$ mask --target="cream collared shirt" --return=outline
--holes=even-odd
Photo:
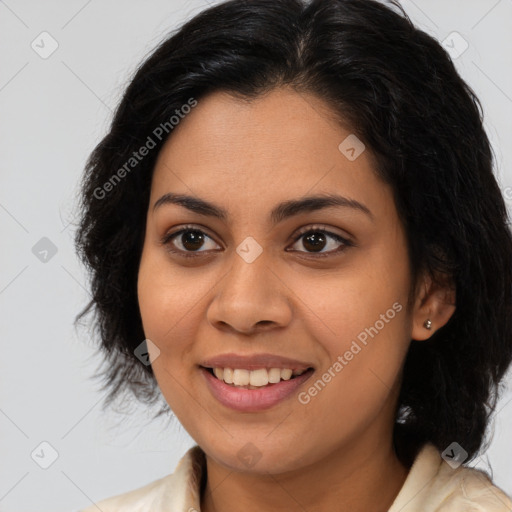
[[[476,469],[460,466],[454,469],[442,459],[437,449],[431,444],[426,444],[418,453],[403,485],[388,512],[512,512],[512,500],[499,488],[492,483],[485,473]],[[182,457],[173,473],[132,491],[104,499],[80,512],[200,512],[200,487],[202,476],[206,468],[205,452],[196,444]]]

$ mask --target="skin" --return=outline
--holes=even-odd
[[[161,351],[152,353],[152,366],[165,400],[186,430],[207,454],[207,486],[201,498],[201,511],[229,512],[235,502],[239,510],[272,512],[293,509],[321,512],[330,510],[345,511],[387,510],[402,487],[409,469],[400,462],[393,449],[392,434],[403,363],[411,338],[424,341],[447,322],[454,311],[454,296],[449,290],[433,286],[427,276],[420,276],[410,308],[407,302],[412,282],[404,230],[394,203],[391,189],[376,176],[374,159],[368,148],[352,162],[337,147],[352,132],[334,120],[327,105],[319,98],[282,87],[249,102],[218,91],[206,97],[177,126],[159,154],[153,177],[145,238],[138,280],[138,296],[145,334]],[[349,347],[358,334],[374,324],[395,302],[404,306],[332,380],[305,405],[294,395],[265,412],[241,413],[222,406],[211,394],[198,367],[203,359],[230,352],[242,354],[271,353],[311,363],[316,372],[298,391],[307,390]],[[268,213],[281,201],[332,192],[361,202],[374,216],[350,207],[333,207],[299,214],[272,226]],[[180,205],[166,204],[153,210],[154,203],[167,192],[197,196],[227,209],[228,221],[193,213]],[[166,233],[175,232],[189,223],[206,234],[203,244],[194,246],[186,236],[179,235],[166,245],[201,255],[193,259],[171,254],[160,241]],[[295,238],[299,229],[319,226],[354,243],[335,253],[343,244],[325,234],[325,243],[316,249],[303,237]],[[264,250],[256,260],[248,264],[235,250],[250,235]],[[261,458],[250,468],[236,456],[250,441]],[[428,317],[434,324],[430,331],[422,325]],[[318,251],[329,257],[315,257]]]

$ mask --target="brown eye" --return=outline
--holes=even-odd
[[[320,252],[327,244],[327,238],[324,232],[312,232],[303,236],[303,245],[308,251],[310,250],[314,252]]]
[[[351,241],[339,235],[322,228],[318,228],[312,227],[302,231],[295,239],[295,244],[302,238],[302,245],[307,251],[298,251],[315,256],[324,257],[339,253],[348,247],[354,245]],[[331,250],[323,251],[325,247],[330,248],[328,247],[334,248]],[[329,243],[329,239],[334,240],[334,242]],[[338,243],[339,247],[335,248]]]
[[[302,230],[295,238],[295,245],[302,238],[302,246],[307,251],[296,250],[311,257],[323,257],[332,256],[341,252],[354,245],[351,241],[339,235],[320,227],[311,227]],[[201,250],[208,245],[208,241],[216,245],[212,238],[203,231],[193,226],[186,226],[180,230],[172,233],[167,234],[161,239],[161,244],[165,246],[170,253],[185,257],[199,257],[208,254],[213,247]],[[325,247],[329,250],[324,251]]]
[[[166,246],[168,251],[175,254],[186,257],[194,257],[203,255],[208,251],[201,250],[206,244],[207,240],[212,240],[206,233],[196,228],[186,227],[176,232],[167,234],[162,238],[161,243]]]
[[[202,232],[195,230],[189,230],[181,233],[181,242],[183,247],[188,251],[196,251],[202,247],[204,243],[204,237]]]

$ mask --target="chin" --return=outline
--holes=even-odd
[[[291,449],[289,444],[284,443],[278,446],[273,443],[254,443],[249,440],[245,441],[238,440],[228,444],[224,444],[219,448],[201,445],[206,454],[218,463],[232,471],[243,473],[264,474],[278,474],[296,470],[314,461],[306,461],[307,456],[296,452],[290,453]]]

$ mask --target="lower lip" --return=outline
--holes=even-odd
[[[287,381],[283,380],[277,383],[258,389],[246,389],[229,385],[218,379],[202,366],[200,369],[205,378],[210,390],[215,398],[225,406],[238,411],[245,412],[256,412],[268,409],[289,397],[313,374],[314,370],[308,370],[301,375]]]

